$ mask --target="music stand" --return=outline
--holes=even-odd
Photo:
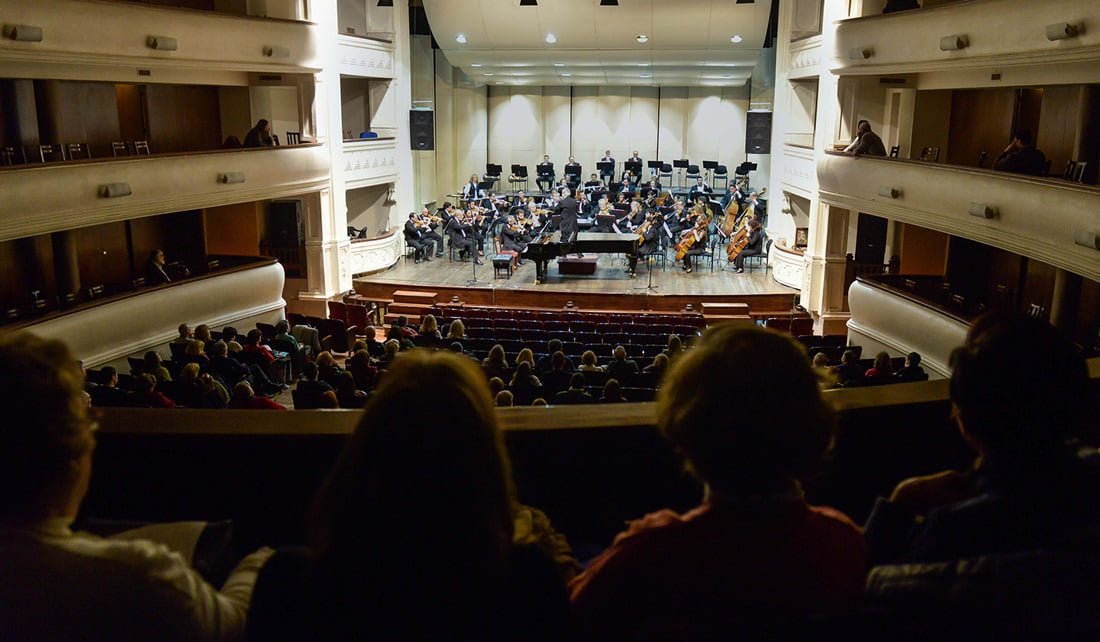
[[[677,171],[676,184],[678,188],[683,189],[684,187],[682,180],[683,175],[683,171],[687,169],[690,163],[689,159],[677,159],[672,162]]]
[[[565,166],[565,175],[573,177],[577,185],[581,185],[581,177],[583,173],[583,168],[580,164],[568,165]]]
[[[642,166],[642,161],[624,161],[624,172],[628,172],[637,177],[640,182],[641,178]]]
[[[528,171],[526,165],[512,164],[511,169],[512,179],[510,179],[511,186],[513,187],[513,196],[517,190],[515,188],[516,184],[522,183],[524,191],[529,190],[528,181]]]
[[[495,188],[495,184],[500,180],[503,168],[498,164],[487,163],[483,180],[492,182],[491,187]]]
[[[604,176],[610,176],[613,180],[614,172],[614,161],[597,161],[597,168],[600,174],[601,178]]]
[[[702,164],[706,174],[705,182],[713,188],[713,179],[712,181],[713,172],[718,166],[718,161],[708,161],[704,160]]]
[[[608,186],[609,195],[613,195],[618,193],[622,189],[623,185],[621,182],[611,182]]]
[[[663,162],[659,160],[652,160],[647,162],[647,166],[651,172],[650,176],[650,180],[654,180],[654,178],[658,176],[660,170],[663,164]]]

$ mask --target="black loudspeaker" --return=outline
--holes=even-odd
[[[301,210],[303,203],[299,200],[274,200],[269,202],[267,238],[269,246],[273,248],[297,248],[303,246],[305,240]]]
[[[770,154],[770,148],[772,125],[772,112],[747,112],[746,148],[745,153],[750,154]]]
[[[859,263],[872,264],[883,264],[885,255],[888,224],[888,219],[868,214],[858,213],[855,261]]]
[[[434,150],[434,112],[430,110],[410,110],[410,119],[411,148],[415,151],[421,151]]]

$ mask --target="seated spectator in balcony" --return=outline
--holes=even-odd
[[[200,374],[199,364],[189,363],[182,368],[173,390],[174,394],[173,401],[179,405],[191,408],[225,408],[229,402],[230,396],[225,386],[217,379],[210,374]]]
[[[337,409],[341,408],[339,400],[334,391],[326,391],[320,395],[318,409]]]
[[[297,397],[302,409],[319,408],[321,394],[334,390],[330,384],[318,378],[319,372],[318,365],[313,362],[306,362],[302,368],[302,377],[296,384]]]
[[[501,377],[492,377],[488,380],[488,384],[491,395],[495,398],[496,394],[502,390],[506,389],[506,384]]]
[[[274,147],[275,143],[272,134],[272,129],[268,120],[264,119],[260,119],[254,127],[247,133],[243,142],[243,147],[247,148],[268,147]]]
[[[131,392],[122,390],[118,387],[119,379],[117,369],[112,366],[105,366],[99,370],[99,385],[92,389],[90,393],[92,405],[98,407],[128,407],[134,405],[133,397]]]
[[[179,336],[171,341],[174,344],[185,345],[191,341],[193,337],[193,332],[187,323],[183,323],[178,326]]]
[[[515,364],[518,368],[518,364],[522,362],[526,362],[530,364],[533,372],[536,364],[533,351],[529,348],[524,347],[517,355]]]
[[[517,365],[508,388],[513,393],[515,405],[527,405],[534,399],[543,395],[543,387],[539,378],[532,374],[532,370],[526,361]]]
[[[301,346],[298,341],[290,332],[289,321],[282,319],[275,324],[275,340],[282,341],[291,344],[296,350],[300,350]]]
[[[262,410],[287,410],[284,406],[265,396],[259,396],[255,394],[251,385],[246,381],[241,381],[234,385],[233,390],[232,397],[228,406],[231,409]]]
[[[653,362],[642,369],[644,373],[652,373],[659,377],[662,377],[668,368],[670,363],[668,355],[662,352],[655,356]]]
[[[366,392],[356,387],[354,377],[350,372],[342,371],[337,378],[337,385],[334,391],[340,408],[351,409],[360,409],[364,406],[367,396]]]
[[[557,339],[550,339],[547,344],[547,354],[538,359],[533,372],[541,376],[554,368],[553,363],[553,355],[562,351],[564,356],[562,340]],[[569,373],[575,372],[576,368],[570,358],[565,356],[564,370]]]
[[[158,382],[172,382],[171,374],[163,364],[163,360],[160,354],[156,350],[151,350],[146,352],[143,359],[145,372],[154,376]]]
[[[234,135],[228,135],[224,140],[221,146],[222,149],[238,149],[242,147],[242,144],[239,138]]]
[[[866,370],[863,375],[866,379],[883,379],[893,376],[893,370],[890,355],[884,351],[880,351],[875,356],[872,367]]]
[[[422,320],[419,330],[419,335],[423,337],[428,337],[431,345],[436,346],[443,338],[438,326],[438,321],[434,315],[428,313]]]
[[[364,341],[368,352],[371,358],[378,359],[384,355],[384,350],[383,343],[377,340],[376,331],[375,326],[369,326],[364,329]]]
[[[841,362],[834,370],[838,383],[844,385],[853,380],[859,380],[863,378],[865,370],[858,365],[856,354],[853,350],[846,350],[842,353]]]
[[[464,324],[460,319],[456,319],[450,324],[448,333],[445,340],[449,342],[458,341],[463,341],[467,338]]]
[[[241,352],[244,349],[239,340],[241,338],[236,328],[232,326],[225,326],[222,331],[221,339],[227,343],[228,352],[233,353]]]
[[[893,374],[894,378],[902,382],[923,381],[928,380],[928,375],[920,365],[921,361],[921,355],[916,352],[909,352],[906,357],[904,366]]]
[[[250,372],[249,368],[234,358],[228,355],[228,345],[223,341],[218,341],[211,345],[209,361],[206,371],[223,381],[229,387],[249,376]]]
[[[811,618],[840,614],[859,605],[865,573],[864,546],[859,528],[837,510],[807,505],[798,480],[815,472],[831,440],[833,414],[821,395],[803,348],[790,337],[762,329],[721,325],[710,328],[696,347],[673,364],[658,398],[658,427],[684,455],[691,470],[706,486],[702,505],[684,514],[664,510],[635,521],[570,585],[575,616],[587,639],[733,639],[766,632],[767,638],[782,639],[781,627],[807,623]],[[714,373],[752,367],[754,386],[752,400],[729,413],[728,382]]]
[[[210,359],[205,353],[205,345],[203,341],[195,339],[190,341],[186,346],[184,353],[184,363],[195,363],[199,364],[201,368],[205,369],[209,365]]]
[[[140,374],[135,377],[135,389],[133,395],[133,401],[135,406],[153,408],[173,408],[177,405],[161,392],[156,390],[157,383],[156,376],[149,374]]]
[[[389,339],[383,344],[384,350],[383,356],[379,360],[378,367],[384,371],[390,367],[399,354],[401,345],[399,341],[395,339]],[[451,343],[452,351],[457,342]],[[459,342],[458,346],[461,352],[461,345]]]
[[[593,350],[588,350],[581,354],[581,365],[578,370],[581,372],[604,372],[604,369],[598,365],[597,356]]]
[[[684,353],[683,343],[679,336],[675,334],[670,334],[668,338],[666,349],[661,354],[665,354],[671,364],[673,362]]]
[[[149,540],[105,539],[70,530],[90,483],[96,424],[89,416],[82,396],[82,375],[66,345],[27,334],[10,334],[0,339],[0,404],[6,408],[34,408],[33,419],[10,416],[0,423],[0,560],[4,580],[0,584],[0,630],[5,640],[158,640],[163,641],[232,640],[241,639],[255,576],[271,551],[250,555],[232,572],[220,591],[209,584],[176,553]]]
[[[591,395],[585,391],[585,381],[583,373],[577,372],[572,375],[569,387],[555,395],[552,402],[555,405],[565,405],[588,404],[594,401]]]
[[[343,368],[337,365],[332,353],[328,351],[323,351],[317,357],[316,362],[320,380],[328,383],[335,390],[340,374],[344,372]]]
[[[602,394],[597,403],[620,403],[629,401],[622,395],[620,382],[614,378],[609,378],[606,382],[603,389]]]
[[[551,368],[540,375],[540,379],[546,388],[549,394],[555,394],[568,388],[571,382],[572,376],[571,371],[567,370],[568,359],[560,350],[550,355]]]
[[[357,389],[368,391],[372,390],[375,386],[378,375],[378,368],[371,363],[369,354],[366,349],[360,349],[354,351],[352,355],[346,362],[347,369],[352,375]]]
[[[206,324],[200,324],[194,328],[194,339],[203,341],[205,345],[211,345],[214,341],[212,333],[208,325]]]
[[[857,125],[857,137],[846,147],[844,151],[858,156],[865,155],[886,157],[887,153],[884,144],[880,137],[872,131],[869,121],[865,120],[860,120]]]
[[[507,361],[504,348],[499,344],[494,344],[481,364],[484,372],[488,378],[498,377],[502,379],[510,376],[510,368]]]
[[[612,360],[607,365],[605,369],[609,377],[617,379],[621,381],[639,372],[638,364],[633,360],[628,359],[626,350],[622,345],[618,345],[614,348]]]
[[[259,359],[263,361],[265,367],[272,365],[275,361],[274,353],[270,347],[262,343],[263,337],[262,333],[259,329],[254,329],[249,331],[242,344],[244,353],[252,355],[257,355]]]
[[[1035,147],[1031,134],[1028,130],[1022,129],[1016,132],[1011,142],[995,160],[993,164],[993,169],[1000,171],[1043,177],[1047,175],[1047,159],[1044,154]]]
[[[397,340],[400,344],[402,350],[408,350],[412,349],[416,346],[413,340],[419,334],[413,329],[408,327],[408,320],[406,316],[401,316],[391,324],[387,336],[387,340]]]
[[[156,285],[171,282],[191,275],[185,266],[180,270],[171,270],[166,261],[165,253],[160,249],[155,249],[151,253],[145,269],[145,277],[147,285]]]
[[[397,361],[366,407],[361,420],[319,494],[309,523],[309,552],[279,552],[263,570],[253,600],[249,627],[252,640],[398,640],[464,640],[567,639],[564,628],[568,605],[553,561],[540,545],[529,545],[517,526],[523,508],[514,499],[508,459],[485,381],[474,362],[443,351],[412,351]],[[432,391],[432,403],[425,403],[424,390]]]
[[[494,405],[497,407],[513,407],[514,403],[514,397],[511,391],[502,389],[494,395]]]
[[[977,452],[977,460],[967,472],[950,471],[904,481],[894,491],[888,504],[879,503],[868,524],[868,539],[881,562],[894,558],[917,562],[947,561],[983,555],[1041,550],[1096,550],[1094,533],[1100,522],[1100,504],[1097,500],[1100,472],[1096,457],[1082,458],[1070,444],[1095,417],[1088,416],[1089,382],[1086,364],[1072,343],[1049,324],[1027,317],[986,315],[972,325],[964,345],[953,354],[950,392],[953,406],[952,417],[964,439]],[[891,535],[906,535],[915,527],[915,536],[907,546],[890,546]],[[907,518],[898,526],[899,513]]]

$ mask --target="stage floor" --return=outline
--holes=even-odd
[[[487,257],[482,259],[483,265],[475,266],[478,283],[468,284],[475,276],[471,262],[448,261],[446,257],[416,264],[411,260],[401,259],[389,270],[355,278],[356,281],[384,284],[453,288],[467,287],[536,292],[576,292],[606,294],[641,294],[647,292],[649,273],[644,262],[639,263],[637,277],[631,279],[625,271],[625,260],[620,255],[600,254],[595,274],[590,276],[560,276],[555,260],[548,262],[546,282],[535,285],[535,265],[530,260],[513,272],[510,278],[495,278],[492,264]],[[690,274],[683,272],[678,265],[668,260],[663,268],[656,264],[652,265],[652,294],[697,296],[795,294],[796,290],[775,282],[770,272],[760,269],[740,274],[723,270],[716,264],[711,271],[709,259],[699,261],[699,267]]]

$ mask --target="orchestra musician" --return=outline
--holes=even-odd
[[[764,252],[762,248],[764,235],[761,224],[757,218],[750,218],[748,222],[749,236],[748,245],[734,258],[735,273],[744,273],[744,262],[746,257],[760,255]]]
[[[697,179],[697,183],[690,188],[689,195],[693,200],[700,194],[704,195],[709,194],[713,191],[710,186],[705,184],[704,179],[701,177]]]
[[[689,273],[693,272],[692,263],[692,256],[707,254],[707,242],[710,219],[709,213],[705,206],[701,207],[696,205],[687,216],[687,221],[690,227],[681,233],[681,243],[686,241],[691,245],[682,258],[683,262],[682,268],[684,272]],[[690,236],[694,240],[688,241]]]
[[[478,180],[476,174],[472,174],[469,179],[469,182],[462,187],[461,194],[462,200],[466,201],[476,199],[479,195]]]
[[[414,258],[416,264],[420,263],[422,259],[429,262],[431,261],[431,256],[435,247],[435,242],[424,238],[420,223],[415,212],[410,212],[407,220],[404,226],[404,237],[407,245],[415,249]]]
[[[766,214],[766,206],[764,202],[758,199],[758,195],[756,191],[751,191],[742,206],[743,215],[750,215],[754,217],[762,223]]]
[[[745,198],[745,196],[739,189],[736,184],[732,183],[728,186],[728,190],[720,203],[720,208],[724,213],[729,207],[731,202],[736,202],[739,210]]]
[[[645,216],[645,220],[638,229],[639,239],[639,244],[635,253],[627,255],[628,261],[627,272],[631,278],[635,278],[638,258],[654,253],[657,249],[660,231],[661,217],[660,212],[652,211]]]
[[[609,181],[613,180],[615,169],[615,160],[610,150],[605,150],[604,156],[599,162],[611,163],[611,166],[609,170],[601,170],[600,178]]]
[[[459,249],[460,257],[464,259],[466,255],[471,255],[476,264],[482,264],[477,255],[476,240],[473,227],[466,213],[459,210],[455,210],[447,228],[451,241],[451,247]]]
[[[604,233],[612,231],[612,224],[615,218],[614,212],[606,196],[602,196],[598,201],[595,212],[595,231]]]
[[[543,161],[537,165],[536,170],[537,174],[536,183],[540,190],[549,191],[554,184],[555,180],[554,170],[549,155],[544,155]]]
[[[570,190],[564,189],[562,195],[563,197],[561,201],[553,210],[553,215],[560,215],[561,243],[570,248],[575,242],[578,231],[578,206],[577,202],[571,195]],[[577,253],[579,258],[581,253]]]
[[[596,173],[592,173],[588,181],[585,182],[584,186],[588,191],[597,190],[604,187],[604,182],[598,177]]]
[[[526,250],[527,244],[531,241],[531,237],[527,232],[513,217],[509,216],[504,226],[501,230],[500,237],[502,250],[506,253],[510,253],[514,252],[514,260],[519,267],[523,265],[522,255]]]
[[[519,190],[513,199],[513,206],[525,207],[528,199],[523,190]]]
[[[437,217],[434,221],[427,208],[422,208],[417,220],[421,234],[421,238],[433,241],[435,245],[435,257],[443,257],[443,250],[444,242],[443,238],[436,230],[441,219]]]
[[[564,170],[564,179],[566,180],[567,186],[574,190],[579,185],[582,166],[576,162],[573,156],[569,156],[568,162],[566,164]]]

